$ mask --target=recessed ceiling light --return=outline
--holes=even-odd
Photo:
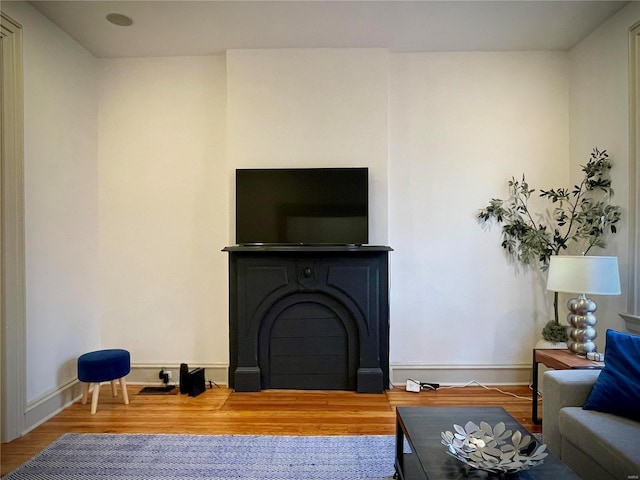
[[[129,17],[123,14],[117,13],[110,13],[106,15],[106,20],[115,25],[124,27],[133,25],[133,20]]]

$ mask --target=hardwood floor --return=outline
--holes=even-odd
[[[101,387],[98,410],[95,415],[90,415],[90,403],[82,406],[79,401],[24,436],[0,447],[1,475],[5,475],[65,433],[171,433],[204,434],[323,435],[391,434],[395,433],[395,406],[502,406],[527,429],[533,433],[541,432],[541,427],[531,423],[531,390],[526,386],[499,387],[505,391],[525,398],[516,398],[507,394],[477,386],[450,388],[443,387],[436,391],[424,390],[419,393],[406,392],[403,388],[390,390],[383,394],[360,394],[342,391],[311,391],[269,390],[256,393],[236,393],[224,387],[215,387],[196,397],[178,394],[166,395],[141,395],[139,386],[128,386],[130,405],[123,405],[121,396],[112,397],[109,383]]]

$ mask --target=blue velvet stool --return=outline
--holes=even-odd
[[[128,394],[126,387],[125,377],[130,371],[130,354],[127,350],[119,349],[108,349],[95,351],[83,354],[79,357],[77,362],[78,376],[79,381],[84,382],[82,402],[83,406],[87,402],[90,385],[94,384],[93,389],[91,407],[91,414],[96,414],[100,387],[100,382],[109,381],[111,382],[113,396],[117,396],[117,391],[116,380],[118,380],[121,386],[124,404],[129,404]]]

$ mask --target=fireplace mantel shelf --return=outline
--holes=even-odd
[[[248,253],[253,252],[353,252],[375,252],[394,251],[391,247],[387,246],[371,245],[360,245],[348,244],[334,245],[332,244],[318,245],[262,244],[254,244],[250,245],[242,245],[228,246],[222,249],[223,252],[244,252]]]

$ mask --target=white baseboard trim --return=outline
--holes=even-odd
[[[171,371],[172,379],[170,383],[179,384],[179,366],[168,364],[131,364],[131,373],[126,377],[127,383],[134,385],[153,385],[162,383],[159,377],[160,370]],[[189,365],[189,369],[198,368],[205,368],[205,382],[211,381],[218,385],[227,385],[227,381],[228,363],[218,362],[216,363],[201,363]]]
[[[473,381],[486,385],[527,385],[531,382],[532,364],[500,365],[440,365],[418,364],[391,364],[390,369],[390,381],[393,386],[405,385],[407,379],[413,379],[423,382],[431,382],[443,385],[464,385]]]
[[[24,421],[25,430],[21,433],[24,435],[71,405],[82,397],[82,386],[76,377],[68,381],[62,385],[45,393],[39,397],[29,402],[25,410]]]

